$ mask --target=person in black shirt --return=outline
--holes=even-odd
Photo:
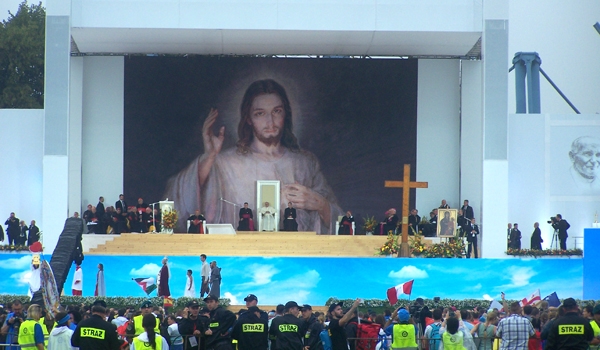
[[[565,315],[556,319],[551,326],[548,337],[545,349],[552,350],[568,349],[573,350],[584,350],[588,349],[589,343],[594,337],[594,333],[589,320],[583,317],[579,316],[579,309],[576,301],[572,298],[568,298],[563,301],[563,307],[565,311]]]
[[[304,339],[304,345],[310,349],[308,350],[323,350],[323,346],[320,339],[320,334],[323,329],[323,326],[314,315],[311,305],[305,304],[301,307],[302,317],[305,321],[305,326],[307,330]]]
[[[360,302],[360,299],[356,299],[348,312],[344,315],[342,308],[342,303],[332,304],[329,307],[328,311],[331,318],[329,325],[329,334],[332,344],[332,350],[348,350],[348,344],[345,327],[353,316]]]
[[[201,214],[199,210],[196,210],[194,215],[192,215],[186,220],[190,222],[189,223],[188,233],[200,234],[204,234],[205,232],[204,233],[203,221],[206,221],[205,217]]]
[[[183,317],[178,325],[179,329],[179,333],[183,336],[186,342],[188,342],[187,349],[191,350],[195,350],[199,349],[198,345],[200,342],[198,337],[201,337],[205,330],[206,329],[202,319],[199,315],[199,304],[195,299],[187,304],[187,308],[183,310]],[[192,336],[196,337],[196,346],[191,346],[192,342],[191,344],[188,339]]]
[[[232,334],[232,338],[238,340],[238,350],[266,350],[268,347],[268,322],[261,318],[261,310],[256,306],[252,306],[244,313],[245,317],[241,317],[235,325]]]
[[[269,330],[269,334],[276,339],[276,346],[274,350],[303,350],[303,338],[306,332],[305,322],[301,319],[298,318],[299,311],[299,307],[297,303],[293,301],[288,301],[284,307],[285,316],[278,317],[273,319]]]
[[[210,311],[210,319],[209,328],[205,330],[204,334],[206,337],[206,350],[232,350],[230,329],[234,326],[236,319],[235,315],[230,311],[219,306],[217,297],[210,295],[203,300]]]
[[[556,215],[556,220],[553,220],[552,227],[556,230],[558,230],[558,237],[560,241],[560,249],[562,250],[566,250],[566,243],[568,236],[567,230],[570,228],[570,225],[566,220],[562,219],[561,213]]]
[[[283,227],[283,231],[298,231],[298,224],[296,220],[297,215],[296,213],[296,209],[292,207],[292,202],[288,202],[288,206],[284,211]]]
[[[105,321],[106,313],[106,307],[101,305],[107,305],[102,301],[96,301],[91,310],[93,315],[89,318],[84,320],[79,323],[71,338],[71,345],[80,349],[93,350],[116,350],[120,349],[120,345],[117,334],[116,326],[113,325]]]

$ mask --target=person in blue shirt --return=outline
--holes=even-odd
[[[33,304],[29,306],[27,313],[27,319],[19,326],[18,342],[21,346],[21,349],[25,349],[30,350],[30,349],[45,350],[43,329],[39,322],[42,314],[42,310],[40,306],[36,304]]]
[[[12,301],[12,312],[8,314],[4,323],[1,330],[2,334],[6,334],[6,344],[18,344],[18,338],[19,328],[25,317],[23,313],[23,304],[18,300]],[[17,346],[8,346],[5,350],[16,350],[20,348]]]
[[[409,322],[410,318],[409,311],[403,308],[394,311],[390,320],[386,323],[385,334],[392,337],[392,348],[417,348],[416,340],[418,336],[417,331],[417,327],[413,324]],[[414,336],[406,335],[403,331],[408,328],[414,330]],[[394,327],[396,327],[396,332],[394,332]],[[397,321],[397,323],[392,323],[393,321]],[[401,340],[398,336],[402,336]]]

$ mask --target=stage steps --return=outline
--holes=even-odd
[[[318,235],[313,232],[239,232],[235,235],[165,234],[122,234],[111,241],[90,250],[87,254],[106,255],[164,255],[177,256],[198,255],[205,253],[211,256],[290,256],[365,257],[375,257],[376,250],[386,241],[386,236],[352,236]]]

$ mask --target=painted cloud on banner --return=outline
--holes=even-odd
[[[412,265],[408,265],[403,267],[398,271],[390,271],[387,277],[398,279],[422,279],[430,277],[426,271],[418,268]]]

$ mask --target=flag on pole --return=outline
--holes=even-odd
[[[543,300],[547,301],[549,306],[555,307],[559,307],[560,305],[561,304],[556,292],[554,292],[544,298]]]
[[[492,310],[496,308],[497,309],[500,311],[504,310],[503,309],[503,305],[499,302],[496,300],[492,300],[490,304],[489,309],[491,309]]]
[[[400,284],[394,287],[389,288],[387,291],[387,296],[389,301],[391,305],[395,305],[397,303],[398,299],[402,294],[409,295],[411,294],[414,280],[410,280],[410,281]]]
[[[539,302],[541,301],[540,292],[540,290],[538,289],[532,293],[532,295],[527,298],[522,299],[520,302],[521,307],[528,305],[532,305],[533,306]]]
[[[147,295],[148,295],[157,289],[157,285],[156,285],[154,277],[149,277],[147,278],[132,278],[142,289]]]

